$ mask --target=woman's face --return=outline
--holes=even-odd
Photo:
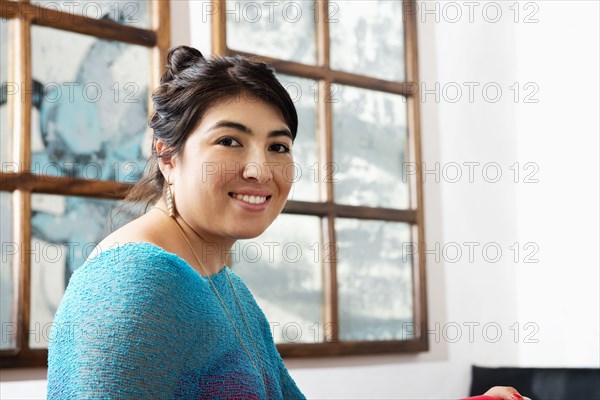
[[[169,168],[162,170],[171,181],[177,212],[199,233],[216,240],[225,239],[233,240],[256,237],[266,230],[283,209],[294,178],[291,133],[280,112],[274,107],[258,99],[242,96],[210,108],[186,142],[181,155],[172,159]]]

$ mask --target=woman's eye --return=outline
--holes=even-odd
[[[218,143],[219,144],[223,146],[233,147],[237,147],[241,145],[240,144],[236,139],[232,138],[223,138],[219,140]]]
[[[275,144],[270,146],[271,150],[280,153],[286,153],[290,152],[290,150],[286,145],[280,144]]]

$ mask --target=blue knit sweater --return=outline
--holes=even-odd
[[[240,343],[226,314],[209,281],[178,256],[149,243],[129,243],[103,252],[89,260],[72,275],[51,329],[48,359],[48,399],[264,399],[265,393],[262,374],[255,368]],[[262,360],[266,376],[269,399],[305,399],[286,369],[273,341],[268,321],[240,277],[226,266],[218,273],[211,276],[248,350],[259,367],[255,349],[241,315],[227,275],[231,277]]]

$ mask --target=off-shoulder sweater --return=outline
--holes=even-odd
[[[221,303],[209,281],[178,256],[149,243],[129,243],[100,253],[76,270],[71,277],[51,328],[48,358],[47,399],[265,399],[264,382],[256,352],[257,348],[264,368],[269,399],[305,399],[288,372],[275,346],[268,321],[241,278],[226,266],[210,277],[218,290],[253,361],[243,348]],[[231,278],[256,345],[252,343],[227,275]]]

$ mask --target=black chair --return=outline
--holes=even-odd
[[[491,368],[472,366],[472,379],[470,391],[471,396],[483,393],[493,386],[513,386],[523,395],[529,397],[533,400],[600,400],[600,369],[570,368]]]

